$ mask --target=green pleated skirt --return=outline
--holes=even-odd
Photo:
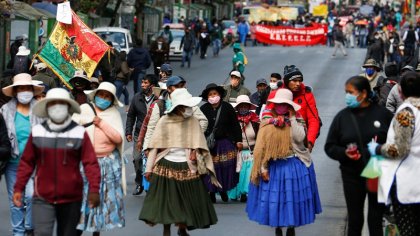
[[[207,190],[198,173],[192,173],[189,168],[187,162],[177,163],[163,158],[154,166],[150,181],[150,187],[145,198],[138,220],[142,220],[149,224],[185,224],[189,230],[195,229],[206,228],[217,223],[217,218],[215,210],[207,192]]]

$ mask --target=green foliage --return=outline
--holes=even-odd
[[[100,6],[101,1],[99,0],[78,0],[78,10],[84,13],[88,13],[90,11],[95,10],[93,9],[98,10],[97,8],[98,6],[102,7],[104,6]]]

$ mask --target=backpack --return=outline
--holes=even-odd
[[[244,59],[244,65],[247,65],[248,63],[248,59],[246,55],[242,52],[239,52],[243,55]]]

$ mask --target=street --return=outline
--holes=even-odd
[[[348,56],[344,57],[340,54],[331,59],[332,49],[324,46],[310,47],[301,47],[259,46],[257,47],[246,47],[245,52],[249,62],[245,70],[245,86],[255,93],[255,80],[262,78],[269,79],[270,74],[274,72],[282,74],[284,66],[294,64],[302,71],[304,78],[304,83],[312,87],[323,124],[321,132],[312,154],[317,176],[318,185],[323,211],[317,218],[314,224],[297,228],[296,234],[300,236],[344,236],[346,212],[338,163],[328,158],[324,152],[323,147],[330,124],[335,114],[345,106],[344,97],[344,83],[349,77],[360,73],[366,50],[360,49],[347,49]],[[180,75],[186,79],[188,89],[194,96],[198,96],[207,84],[213,82],[220,84],[224,82],[232,66],[231,61],[233,51],[229,48],[222,50],[217,58],[212,57],[212,49],[208,48],[207,59],[201,61],[198,56],[194,55],[190,69],[180,67],[180,62],[176,61],[172,63],[174,75]],[[249,236],[262,235],[275,235],[274,228],[263,226],[248,220],[245,210],[245,204],[238,202],[223,203],[219,197],[215,206],[219,221],[209,229],[191,231],[190,235],[208,236],[213,235],[245,235]],[[126,220],[126,228],[101,233],[101,235],[131,235],[154,236],[162,235],[162,225],[151,227],[137,219],[144,200],[145,193],[138,197],[132,196],[131,193],[134,188],[134,175],[133,166],[131,161],[132,143],[126,143],[125,148],[125,154],[129,162],[127,171],[128,193],[125,198]],[[2,223],[0,227],[0,236],[11,235],[8,204],[5,183],[4,179],[0,191],[0,219]],[[172,235],[176,235],[176,228],[172,226]],[[121,114],[125,120],[125,113],[121,108]],[[148,72],[152,73],[153,69],[149,68]],[[132,95],[131,83],[129,90]],[[90,235],[88,232],[83,235]]]

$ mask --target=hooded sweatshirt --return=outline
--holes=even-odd
[[[134,68],[134,72],[138,72],[142,70],[145,70],[150,67],[151,63],[151,58],[149,53],[147,49],[140,47],[138,47],[133,49],[128,53],[127,60],[128,65],[130,68]]]

